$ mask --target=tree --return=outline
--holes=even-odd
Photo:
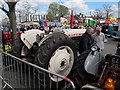
[[[49,19],[51,21],[55,20],[58,14],[58,9],[59,5],[55,3],[51,3],[49,6],[47,17],[47,19]]]
[[[16,34],[17,29],[16,24],[16,17],[15,10],[15,6],[17,2],[6,2],[9,8],[9,10],[7,10],[3,7],[5,6],[3,4],[1,8],[0,6],[0,10],[1,9],[5,12],[9,19],[10,23],[10,29],[12,30],[11,34],[12,38],[12,48],[13,48],[15,44]]]
[[[22,11],[20,10],[16,10],[16,11],[18,14],[19,21],[21,24],[22,20]]]
[[[31,12],[30,8],[31,10],[31,6],[29,2],[28,4],[27,0],[23,5],[24,11],[23,9],[24,13],[24,16],[27,22],[29,16]]]
[[[52,21],[56,19],[57,17],[60,18],[62,16],[64,16],[68,14],[69,12],[68,8],[62,5],[60,5],[55,3],[51,3],[49,6],[47,17],[48,20]]]
[[[56,19],[52,12],[49,11],[47,15],[47,19],[51,21],[52,21]]]
[[[16,10],[18,14],[18,17],[20,22],[29,21],[33,21],[33,15],[35,15],[38,10],[39,9],[33,9],[30,3],[26,1],[26,2],[23,3],[18,6],[21,7],[21,6],[23,7],[19,9],[19,8]]]
[[[108,19],[111,15],[112,17],[111,11],[112,13],[112,6],[109,4],[104,4],[103,7],[106,13],[106,19]]]
[[[59,8],[58,12],[59,10],[58,15],[59,17],[64,16],[69,14],[69,12],[68,8],[62,5],[61,6],[60,4]]]
[[[100,9],[95,9],[93,13],[94,19],[98,19],[96,20],[103,18],[103,11]]]
[[[21,23],[24,16],[25,21],[28,21],[28,18],[31,13],[31,9],[32,7],[30,3],[26,1],[27,2],[25,2],[21,5],[19,5],[23,7],[17,10],[17,11],[19,15],[19,19]]]

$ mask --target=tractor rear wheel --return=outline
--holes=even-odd
[[[69,76],[72,70],[72,69],[74,66],[75,61],[77,56],[77,52],[76,51],[74,42],[67,36],[65,34],[58,32],[53,33],[48,39],[47,39],[42,43],[37,52],[35,56],[35,61],[37,65],[46,69],[50,71],[51,72],[56,73],[60,75],[69,77],[70,79],[70,76]],[[48,75],[39,75],[41,76],[46,76],[44,77],[46,82],[46,86],[49,86],[51,80],[53,86],[57,83],[58,83],[62,85],[63,83],[63,79],[59,78],[56,76],[49,74],[50,75],[46,74]],[[41,73],[39,74],[43,74],[45,73]],[[40,78],[43,79],[42,77]]]

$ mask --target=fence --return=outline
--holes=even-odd
[[[28,62],[22,59],[20,59],[12,55],[5,53],[2,52],[2,60],[1,58],[2,62],[2,68],[1,66],[2,71],[2,75],[0,77],[2,79],[3,83],[2,83],[3,85],[2,90],[7,89],[5,88],[10,88],[13,90],[20,88],[18,89],[22,90],[20,89],[33,90],[54,90],[52,89],[57,90],[75,90],[75,88],[74,84],[71,80],[66,77],[50,72],[49,71],[34,64]],[[54,77],[57,78],[57,82],[53,82],[55,81],[51,80],[51,77],[54,78]],[[59,79],[64,79],[60,82],[58,82]]]

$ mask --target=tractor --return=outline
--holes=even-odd
[[[117,49],[115,54],[107,54],[105,57],[104,62],[103,69],[101,73],[97,82],[95,83],[96,82],[91,83],[87,83],[87,84],[82,86],[80,90],[119,90],[120,88],[120,44],[118,44]]]
[[[85,51],[81,54],[79,54],[78,49],[80,48],[78,44],[81,36],[87,30],[83,29],[71,29],[59,31],[54,32],[47,34],[43,31],[35,29],[31,30],[29,30],[24,32],[18,37],[16,38],[15,45],[13,49],[13,54],[18,57],[22,59],[23,58],[27,58],[28,61],[39,66],[48,70],[54,73],[56,73],[60,75],[65,76],[69,78],[74,82],[77,89],[77,90],[81,88],[84,85],[88,83],[95,82],[98,80],[98,75],[101,73],[102,69],[102,65],[104,62],[104,61],[101,57],[101,49],[95,43],[91,46],[91,50],[89,51]],[[58,83],[62,83],[62,79],[57,79],[57,78],[50,75],[45,77],[48,79],[53,81],[51,82]],[[49,83],[46,83],[46,86],[48,86]]]

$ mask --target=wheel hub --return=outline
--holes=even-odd
[[[63,70],[68,66],[67,61],[65,58],[63,58],[60,64],[60,70],[62,71]]]
[[[59,48],[54,52],[52,57],[51,58],[48,66],[48,70],[54,73],[56,73],[63,76],[67,76],[70,72],[72,68],[74,61],[74,56],[73,52],[71,48],[67,46],[63,46]],[[56,81],[60,81],[63,79],[59,79],[55,76],[50,76],[52,80],[58,82]]]

